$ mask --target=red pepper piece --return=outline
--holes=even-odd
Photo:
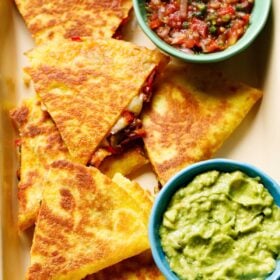
[[[140,129],[136,129],[134,132],[138,137],[142,137],[141,138],[146,136],[146,130],[142,128],[138,128]]]
[[[153,20],[149,22],[149,25],[151,29],[155,29],[161,26],[162,25],[161,21],[157,18],[155,19],[153,19]]]
[[[115,155],[113,154],[118,154],[119,152],[119,150],[115,148],[114,148],[111,146],[107,146],[106,149],[108,151],[112,154]]]
[[[124,110],[122,113],[122,115],[129,124],[132,123],[135,118],[135,115],[131,112],[127,110]]]
[[[15,138],[15,143],[16,147],[17,147],[21,146],[22,142],[23,141],[19,138],[17,138],[16,140]]]
[[[151,73],[146,81],[146,82],[143,88],[144,93],[148,93],[147,94],[151,93],[152,87],[157,71],[156,67]]]
[[[73,41],[80,42],[82,41],[81,37],[77,36],[75,36],[71,37],[72,42]]]

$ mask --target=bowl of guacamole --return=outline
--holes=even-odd
[[[151,214],[149,228],[149,238],[154,259],[158,267],[168,280],[228,280],[263,280],[273,280],[280,279],[280,187],[278,183],[259,169],[249,164],[225,159],[214,159],[194,164],[184,169],[176,175],[165,185],[156,198]]]

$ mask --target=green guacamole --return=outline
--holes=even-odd
[[[214,280],[255,279],[253,280],[263,279],[274,270],[280,251],[280,209],[274,202],[272,197],[260,182],[258,178],[252,178],[241,172],[223,173],[216,171],[210,171],[197,176],[185,187],[178,190],[173,197],[164,216],[159,232],[163,249],[171,268],[181,279],[196,280],[201,279]]]

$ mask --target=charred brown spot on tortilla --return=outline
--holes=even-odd
[[[49,233],[51,234],[57,234],[57,238],[56,245],[55,243],[56,249],[55,254],[51,253],[48,252],[47,246],[52,246],[53,244],[53,239],[51,235],[49,235],[47,236],[38,234],[38,238],[37,236],[39,242],[33,246],[33,252],[47,256],[51,255],[52,257],[56,257],[61,253],[59,253],[61,250],[62,252],[66,245],[67,246],[69,247],[70,245],[67,239],[58,231],[56,232],[58,233],[52,232]],[[42,243],[45,246],[36,246]],[[58,229],[59,231],[59,226]]]
[[[24,177],[24,182],[22,179],[18,185],[18,198],[20,201],[21,207],[26,207],[27,200],[26,193],[27,189],[31,188],[36,180],[38,179],[40,175],[36,170],[33,170],[29,172]]]
[[[57,132],[57,130],[49,134],[46,140],[47,140],[46,147],[47,150],[57,148],[57,150],[58,150],[64,153],[68,153],[68,150],[64,144],[62,140],[60,135]]]
[[[59,84],[59,83],[67,85],[67,86],[80,85],[87,80],[89,76],[97,76],[101,73],[95,72],[97,71],[84,70],[80,69],[79,71],[75,72],[74,72],[70,69],[65,68],[62,70],[55,68],[57,67],[45,66],[46,65],[39,67],[36,72],[29,69],[32,75],[32,79],[36,82],[37,81],[41,81],[42,85],[49,85],[50,81],[53,85],[53,89],[55,87],[56,83]],[[107,77],[104,77],[104,83],[106,78]]]
[[[32,276],[36,276],[34,277],[38,276],[38,275],[41,271],[42,270],[42,266],[40,264],[36,263],[30,268],[30,275],[31,279],[36,279]]]
[[[29,109],[26,107],[24,106],[19,109],[14,109],[16,110],[11,111],[10,116],[15,123],[18,128],[22,127],[27,121],[28,119]]]
[[[87,18],[84,18],[84,20],[77,20],[70,28],[66,29],[66,31],[64,35],[64,38],[71,39],[69,38],[77,37],[90,36],[91,34],[91,30],[84,25],[84,21]],[[88,20],[90,20],[89,18]]]
[[[61,199],[61,203],[60,203],[62,208],[68,211],[70,211],[74,209],[75,207],[75,201],[71,193],[68,189],[61,189],[60,191]]]
[[[42,128],[35,125],[29,125],[24,133],[25,136],[30,137],[31,137],[31,138],[39,135],[45,132],[45,129]]]

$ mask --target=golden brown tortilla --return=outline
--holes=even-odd
[[[111,38],[115,33],[119,27],[126,19],[132,7],[132,0],[105,0],[101,1],[95,0],[82,0],[84,1],[75,0],[15,0],[18,8],[26,23],[28,28],[35,40],[37,44],[47,42],[55,38],[64,38],[77,40],[81,37],[89,36],[95,39],[100,38]]]
[[[153,201],[153,198],[150,193],[149,193],[140,186],[137,182],[131,181],[119,173],[116,173],[112,179],[112,181],[118,185],[130,195],[134,200],[135,204],[137,204],[143,212],[144,214],[144,219],[147,224],[148,224],[151,209]]]
[[[60,135],[55,125],[47,112],[41,109],[41,103],[37,97],[31,99],[25,100],[21,106],[11,111],[10,115],[19,130],[20,164],[20,181],[18,185],[18,225],[20,230],[24,230],[35,223],[42,197],[44,176],[47,174],[47,165],[54,161],[54,160],[71,158],[68,151],[62,140]]]
[[[156,266],[153,260],[150,249],[138,255],[125,260],[110,267],[104,269],[94,274],[87,276],[84,280],[108,280],[106,279],[115,280],[163,280],[165,279]],[[135,182],[129,180],[123,176],[119,173],[116,173],[113,178],[112,181],[119,185],[121,187],[133,198],[135,203],[141,208],[144,213],[146,223],[148,223],[149,218],[153,200],[152,196],[148,192],[143,189]]]
[[[168,58],[159,52],[136,46],[130,43],[113,39],[95,41],[89,38],[81,42],[74,42],[63,40],[57,40],[38,47],[28,53],[31,63],[31,67],[27,69],[34,82],[36,91],[39,95],[57,126],[66,145],[71,155],[77,162],[86,164],[98,146],[116,122],[133,97],[139,94],[145,81],[149,75],[157,66],[159,70],[168,62]]]
[[[143,166],[148,163],[148,159],[144,156],[143,151],[141,147],[136,146],[136,147],[131,148],[118,155],[113,155],[108,157],[104,159],[100,166],[97,168],[102,171],[101,172],[105,174],[109,177],[112,178],[116,173],[120,173],[125,176],[129,175],[130,174]]]
[[[155,264],[151,255],[151,252],[148,250],[141,254],[123,261],[113,266],[109,267],[94,274],[86,277],[84,280],[165,280],[165,278],[158,269]]]
[[[117,263],[125,259],[141,253],[149,248],[146,210],[141,210],[141,205],[147,201],[135,203],[136,196],[132,197],[125,190],[95,168],[73,163],[69,161],[61,160],[52,163],[46,180],[42,202],[36,225],[31,252],[31,262],[26,279],[30,280],[51,279],[81,279],[86,276]]]
[[[261,98],[262,94],[260,90],[251,87],[244,84],[230,81],[225,78],[219,73],[214,71],[209,67],[187,65],[186,67],[176,66],[168,67],[158,85],[153,98],[150,109],[145,112],[143,116],[143,125],[147,132],[147,135],[144,140],[148,155],[161,183],[164,184],[177,172],[188,165],[199,161],[211,158],[217,150],[240,123],[257,100]]]

